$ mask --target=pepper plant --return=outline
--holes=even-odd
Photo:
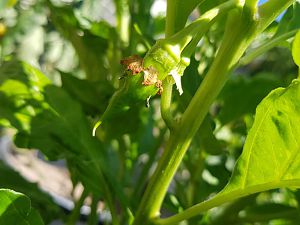
[[[39,209],[45,222],[60,217],[68,224],[75,224],[79,217],[80,208],[88,195],[92,200],[88,224],[97,224],[97,203],[103,202],[111,217],[105,224],[155,224],[159,225],[190,224],[297,224],[299,219],[300,154],[300,69],[300,2],[296,0],[268,0],[263,3],[256,0],[185,0],[167,0],[166,17],[152,17],[149,12],[154,0],[114,0],[116,24],[112,25],[102,20],[89,18],[83,11],[98,1],[75,1],[68,5],[48,0],[39,2],[26,11],[21,7],[23,2],[4,1],[0,6],[3,13],[12,4],[19,13],[15,25],[10,25],[4,13],[0,32],[2,55],[0,71],[0,107],[1,126],[14,128],[14,142],[18,147],[40,150],[48,160],[64,159],[70,172],[73,184],[82,183],[85,189],[70,215],[66,217],[56,211],[51,218],[45,216],[47,209]],[[67,68],[54,61],[49,69],[51,42],[44,41],[46,51],[39,53],[37,65],[33,66],[18,54],[20,48],[11,43],[19,43],[25,29],[37,23],[46,35],[56,33],[63,44],[73,49],[79,62]],[[5,224],[43,224],[42,220],[25,195],[5,189],[0,189],[0,221],[10,221]],[[24,25],[23,17],[33,20],[31,12],[44,17],[45,21]],[[20,190],[20,186],[9,183],[7,177],[3,176],[1,188]],[[30,196],[31,185],[21,191]],[[189,19],[191,14],[197,15],[197,19]]]

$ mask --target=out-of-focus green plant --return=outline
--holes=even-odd
[[[104,222],[114,224],[179,224],[182,220],[189,224],[247,224],[296,223],[299,219],[297,212],[300,197],[296,188],[300,186],[299,154],[300,90],[296,67],[291,59],[299,66],[299,28],[300,2],[293,0],[269,0],[262,4],[255,0],[230,0],[226,1],[198,0],[167,0],[166,16],[151,15],[155,1],[131,0],[115,0],[111,6],[115,8],[115,23],[110,24],[106,20],[97,18],[99,1],[76,1],[69,3],[47,0],[34,3],[19,1],[13,8],[5,9],[8,5],[1,5],[0,41],[2,54],[0,72],[0,125],[15,129],[15,143],[18,147],[38,149],[50,160],[65,159],[74,184],[81,182],[85,190],[66,223],[75,224],[85,198],[89,195],[92,200],[88,224],[97,224],[97,203],[102,200],[112,219]],[[275,19],[286,10],[282,20]],[[216,206],[219,211],[208,211]],[[197,13],[197,19],[189,19]],[[8,188],[15,189],[11,183]],[[173,91],[174,84],[178,91]]]

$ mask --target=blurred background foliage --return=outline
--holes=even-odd
[[[66,165],[70,172],[73,184],[82,183],[85,189],[82,195],[83,200],[89,194],[92,198],[90,224],[96,221],[97,201],[105,201],[113,214],[117,214],[123,224],[127,224],[137,207],[156,161],[163,149],[168,130],[161,118],[159,108],[159,97],[151,99],[149,108],[141,105],[100,128],[95,139],[91,134],[93,125],[104,111],[110,98],[118,87],[123,70],[119,62],[122,58],[135,54],[143,56],[156,40],[164,36],[165,13],[166,2],[162,0],[73,0],[18,0],[1,0],[0,8],[0,123],[3,128],[13,128],[15,144],[20,148],[39,149],[47,160],[65,159]],[[240,155],[247,131],[251,127],[256,106],[273,88],[285,86],[294,78],[297,72],[290,53],[291,35],[275,44],[249,62],[246,56],[262,46],[266,46],[270,41],[294,31],[299,28],[300,14],[300,3],[297,1],[253,43],[212,107],[210,112],[193,141],[187,154],[170,188],[163,207],[163,215],[170,215],[201,201],[222,189],[228,181],[236,159]],[[251,196],[204,214],[191,220],[189,224],[265,224],[296,224],[299,219],[299,193],[292,190],[282,189]],[[172,109],[177,117],[184,110],[197,89],[213,60],[223,33],[225,18],[215,24],[200,42],[183,77],[184,94],[180,96],[175,90],[172,105]],[[0,163],[0,187],[13,189],[23,193],[30,197],[34,207],[38,210],[46,223],[57,219],[66,220],[70,225],[76,218],[76,207],[81,207],[82,201],[78,201],[73,214],[67,219],[62,211],[47,194],[39,190],[36,184],[29,183],[4,163]],[[205,0],[197,2],[196,8],[189,17],[189,22],[225,0],[214,1]]]

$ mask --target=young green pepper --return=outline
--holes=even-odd
[[[95,125],[93,129],[93,136],[95,136],[96,129],[101,125],[104,120],[110,119],[127,111],[132,107],[134,107],[144,101],[149,99],[153,96],[162,92],[162,85],[161,80],[158,79],[158,74],[157,70],[152,67],[146,68],[143,65],[143,59],[137,55],[133,55],[120,61],[123,66],[124,64],[125,70],[124,75],[120,79],[120,87],[111,98],[108,106],[98,122]]]

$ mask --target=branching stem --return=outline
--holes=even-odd
[[[238,7],[230,12],[223,40],[213,63],[204,79],[183,115],[182,119],[178,125],[180,129],[176,129],[172,132],[154,173],[151,178],[144,195],[135,218],[134,225],[148,224],[156,220],[159,216],[162,203],[170,183],[188,148],[194,135],[200,126],[214,100],[221,90],[228,78],[230,73],[255,36],[265,28],[285,9],[294,2],[290,0],[280,1],[274,0],[270,0],[273,4],[272,14],[268,14],[268,10],[264,10],[264,17],[262,20],[253,14],[256,10],[246,5]],[[198,208],[191,214],[179,214],[176,220],[166,224],[175,224],[180,221],[228,201],[238,197],[230,194],[229,198],[226,194],[210,200],[208,202],[200,203]],[[241,193],[240,197],[250,193]],[[163,224],[161,220],[160,224]]]

